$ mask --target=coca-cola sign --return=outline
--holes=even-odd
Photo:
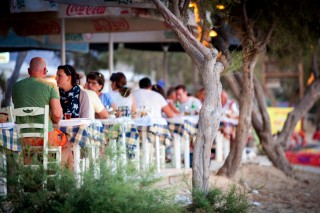
[[[117,7],[122,7],[141,8],[156,8],[154,2],[153,4],[152,0],[119,0],[45,0],[47,1],[64,4],[74,5],[93,6],[98,6]],[[163,2],[168,2],[168,0],[160,0]]]
[[[79,16],[87,16],[104,15],[106,12],[106,7],[104,6],[92,6],[74,5],[68,5],[66,9],[66,16],[70,17]]]
[[[100,19],[97,19],[93,20],[94,27],[97,33],[98,32],[115,32],[128,31],[129,29],[129,24],[124,18],[114,19],[98,18]]]

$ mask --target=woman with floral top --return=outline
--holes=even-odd
[[[59,88],[60,98],[60,102],[63,110],[63,114],[67,113],[71,113],[71,118],[89,118],[89,98],[86,92],[79,87],[79,76],[76,71],[75,68],[70,65],[60,65],[57,71],[56,78],[57,84]]]

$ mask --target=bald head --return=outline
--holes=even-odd
[[[227,102],[228,100],[228,94],[224,91],[222,91],[221,94],[221,103],[223,107]]]
[[[31,77],[35,77],[44,78],[46,74],[46,62],[43,58],[39,57],[35,57],[31,59],[28,71],[30,76]]]

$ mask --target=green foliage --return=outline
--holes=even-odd
[[[217,212],[247,212],[249,209],[249,205],[244,194],[237,190],[235,186],[230,187],[229,191],[225,192],[216,187],[212,188],[206,195],[199,190],[193,190],[193,204],[184,208],[183,204],[175,201],[175,190],[171,188],[164,188],[156,185],[161,179],[154,176],[153,170],[148,171],[138,172],[132,164],[119,166],[122,162],[118,162],[118,168],[116,171],[110,163],[110,157],[107,153],[107,159],[101,159],[99,179],[95,174],[95,170],[91,169],[82,174],[82,183],[79,187],[73,173],[59,167],[54,167],[50,168],[50,173],[46,173],[41,167],[37,168],[33,168],[22,166],[16,159],[15,170],[14,174],[7,175],[9,182],[14,185],[15,193],[10,193],[8,197],[4,196],[0,196],[0,211],[7,212],[11,210],[5,205],[10,204],[13,212],[122,212]],[[55,177],[47,177],[48,174],[53,174],[53,170],[57,172]],[[1,175],[6,175],[3,169]],[[47,180],[47,184],[44,184],[44,180]]]
[[[240,71],[242,70],[243,62],[243,57],[244,57],[242,53],[237,51],[233,51],[231,54],[232,61],[229,67],[222,72],[222,75],[226,75],[231,73],[232,72]]]
[[[189,208],[190,212],[206,212],[211,213],[209,212],[232,213],[237,213],[248,212],[250,207],[249,203],[247,199],[243,193],[241,193],[239,189],[237,189],[235,185],[232,185],[227,192],[223,192],[220,188],[214,187],[206,194],[199,190],[193,190],[193,202]]]
[[[19,165],[15,171],[14,180],[9,181],[14,184],[15,193],[10,193],[9,197],[0,196],[3,211],[9,211],[4,209],[4,204],[11,203],[12,207],[15,212],[182,212],[181,206],[174,202],[174,194],[167,189],[158,188],[155,184],[160,180],[154,177],[154,173],[148,172],[140,173],[131,167],[124,166],[116,171],[106,163],[106,159],[101,159],[100,172],[99,178],[96,177],[95,172],[91,169],[83,174],[81,186],[77,187],[77,182],[72,173],[65,169],[54,168],[58,175],[53,177],[48,178],[48,184],[43,185],[46,175],[42,167],[32,168]]]

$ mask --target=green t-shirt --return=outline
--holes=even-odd
[[[53,83],[43,79],[35,78],[30,77],[17,82],[14,84],[13,89],[12,99],[13,99],[14,108],[31,107],[45,107],[45,105],[49,105],[51,99],[59,99],[59,93],[57,87]],[[32,122],[33,123],[43,123],[43,114],[38,116],[30,117],[16,117],[16,124],[20,124]],[[49,117],[49,131],[53,130],[52,122]]]

